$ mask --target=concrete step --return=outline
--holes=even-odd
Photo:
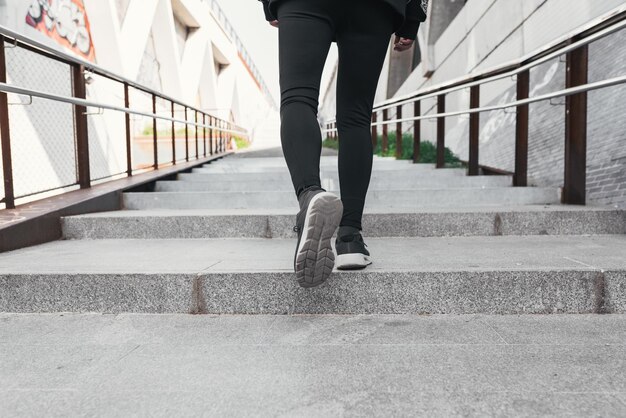
[[[235,165],[229,164],[215,164],[192,169],[193,173],[207,174],[205,173],[226,173],[230,174],[241,173],[289,173],[287,166],[273,166],[251,165],[239,164]],[[439,171],[443,169],[436,170],[432,165],[413,164],[399,165],[396,163],[381,163],[373,166],[372,171],[399,171],[404,172],[427,173],[434,171]],[[338,169],[337,164],[321,164],[319,169],[323,172],[336,172]],[[450,168],[446,170],[453,170],[465,173],[465,169],[461,168]]]
[[[626,373],[622,372],[626,335],[625,315],[538,315],[516,316],[476,315],[306,315],[287,316],[249,315],[164,315],[130,314],[113,315],[60,313],[56,314],[0,314],[3,340],[0,373],[3,379],[0,403],[3,417],[39,417],[46,411],[46,417],[90,416],[136,416],[139,404],[142,416],[333,417],[341,416],[448,417],[626,417]]]
[[[393,190],[415,188],[430,188],[493,187],[507,187],[511,185],[512,180],[510,176],[470,176],[436,177],[425,176],[420,179],[401,179],[397,181],[390,181],[382,176],[377,176],[370,180],[369,190],[380,189]],[[237,181],[238,175],[234,175],[232,181],[160,181],[156,183],[155,191],[262,191],[290,191],[294,190],[290,176],[284,176],[281,180],[269,181],[257,180]],[[322,178],[322,187],[328,190],[339,190],[340,186],[338,178]]]
[[[499,235],[569,235],[592,234],[626,234],[626,211],[602,207],[584,206],[541,205],[537,206],[459,209],[406,211],[388,209],[381,211],[366,209],[363,219],[363,233],[370,237],[394,237],[480,236]],[[252,238],[296,238],[296,233],[291,229],[295,222],[296,210],[254,210],[250,209],[218,210],[132,210],[98,213],[62,218],[62,226],[65,239],[154,239],[247,237]]]
[[[559,190],[551,188],[514,188],[467,188],[392,190],[368,190],[365,205],[371,208],[412,208],[502,205],[523,205],[559,203]],[[293,191],[277,191],[265,192],[256,191],[252,192],[156,192],[124,193],[123,204],[125,209],[225,209],[248,208],[283,208],[287,209],[298,208],[298,204]],[[338,190],[328,190],[339,195]]]
[[[374,263],[362,271],[335,272],[325,284],[313,289],[301,289],[295,281],[292,265],[295,239],[98,240],[60,241],[0,254],[0,312],[143,312],[147,313],[286,314],[304,313],[327,314],[430,314],[439,313],[460,314],[479,313],[498,314],[626,312],[626,236],[558,236],[419,238],[365,238]]]
[[[231,158],[219,160],[205,164],[204,167],[216,167],[223,166],[244,167],[248,166],[265,167],[287,167],[286,160],[282,157],[249,157],[247,158]],[[398,160],[393,157],[384,157],[374,156],[372,161],[374,166],[381,165],[394,165],[400,167],[429,167],[434,168],[434,164],[415,164],[410,160]],[[320,166],[337,166],[338,162],[338,155],[324,155],[320,157]]]
[[[288,171],[284,171],[256,172],[241,172],[233,173],[212,171],[187,173],[180,173],[177,179],[182,181],[223,182],[236,181],[289,182],[291,177]],[[371,181],[385,181],[389,183],[394,183],[411,182],[416,183],[438,178],[445,178],[456,177],[454,178],[466,177],[466,172],[461,169],[452,169],[429,170],[373,170],[371,176]],[[320,172],[321,179],[332,179],[338,182],[338,174],[337,170],[326,170],[322,169]],[[502,177],[500,176],[487,176],[490,177]],[[509,176],[502,176],[509,179]]]

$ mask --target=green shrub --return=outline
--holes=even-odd
[[[247,139],[236,136],[232,136],[235,140],[237,147],[237,149],[241,149],[246,148],[250,146],[250,142]]]
[[[432,164],[436,163],[436,145],[430,142],[422,140],[420,144],[420,158],[418,163],[427,163]],[[391,131],[388,135],[388,150],[383,154],[382,147],[382,135],[378,135],[378,139],[377,144],[374,150],[374,155],[389,157],[395,157],[396,145],[396,133]],[[400,159],[413,159],[413,135],[409,134],[404,134],[402,140],[402,154]],[[445,167],[462,167],[462,162],[452,152],[447,146],[444,152]],[[338,149],[338,141],[332,139],[328,136],[323,142],[323,146],[329,148]]]

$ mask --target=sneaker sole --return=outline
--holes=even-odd
[[[343,211],[343,206],[339,197],[329,192],[321,192],[314,196],[310,201],[303,227],[301,239],[296,255],[296,264],[295,268],[296,278],[300,286],[309,288],[317,286],[325,282],[332,272],[335,261],[335,256],[331,242],[333,236],[340,223]]]
[[[337,256],[336,263],[337,269],[343,270],[360,269],[364,268],[368,265],[372,263],[371,257],[363,254],[357,253],[352,254],[343,254]]]

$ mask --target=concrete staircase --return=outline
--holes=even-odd
[[[436,169],[431,165],[415,165],[405,161],[376,157],[366,205],[363,233],[375,262],[363,271],[335,272],[326,284],[314,289],[301,289],[295,281],[292,266],[296,234],[291,230],[298,207],[283,157],[254,158],[244,154],[228,157],[181,175],[176,181],[158,182],[152,192],[125,193],[123,200],[126,210],[63,218],[64,240],[0,255],[0,312],[105,312],[285,314],[296,313],[339,314],[458,313],[626,313],[626,212],[612,208],[588,206],[560,206],[558,188],[512,188],[510,176],[466,177],[463,169]],[[322,156],[321,171],[324,188],[339,193],[336,156]]]

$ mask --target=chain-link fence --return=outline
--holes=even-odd
[[[15,198],[30,196],[42,192],[74,185],[77,183],[76,163],[76,148],[74,140],[73,107],[69,104],[37,99],[9,93],[9,125],[11,134],[12,166]],[[72,94],[72,83],[70,65],[50,59],[24,48],[5,42],[4,47],[6,59],[7,83],[59,95],[68,96]]]
[[[246,138],[248,133],[232,123],[207,114],[201,109],[188,105],[90,64],[51,49],[7,30],[0,33],[0,69],[6,64],[6,74],[0,74],[0,80],[6,75],[6,86],[0,86],[0,100],[8,99],[8,113],[0,115],[1,126],[6,133],[2,135],[2,157],[10,162],[4,166],[0,158],[0,178],[4,187],[0,188],[0,208],[14,208],[16,203],[25,203],[48,195],[78,188],[87,188],[92,184],[188,161],[193,161],[226,150],[226,144],[218,141],[235,133]],[[7,171],[11,175],[4,182]]]

